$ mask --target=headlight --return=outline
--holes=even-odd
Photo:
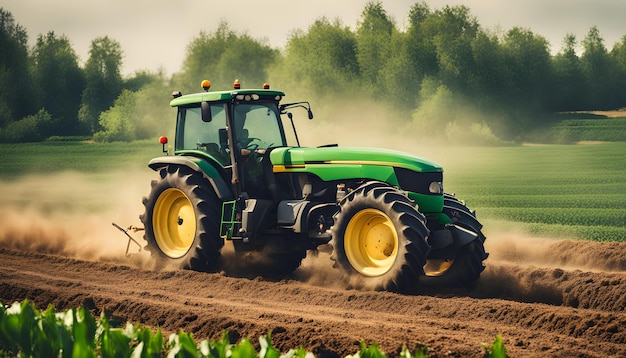
[[[442,182],[431,182],[429,186],[429,192],[433,194],[443,194],[443,187]]]

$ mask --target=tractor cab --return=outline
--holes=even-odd
[[[291,122],[291,114],[286,111],[290,106],[295,105],[307,108],[311,119],[310,108],[307,102],[281,106],[279,102],[284,96],[283,92],[270,90],[266,83],[263,89],[241,89],[237,80],[232,91],[222,91],[208,92],[210,85],[204,81],[203,86],[206,92],[184,96],[179,91],[173,94],[174,98],[171,102],[171,107],[178,107],[175,144],[175,155],[195,156],[213,162],[222,171],[221,175],[232,184],[235,197],[243,192],[256,197],[270,197],[264,178],[271,174],[262,171],[271,170],[271,166],[263,163],[270,160],[268,154],[274,147],[299,146],[293,123],[286,126],[280,114],[287,114]]]

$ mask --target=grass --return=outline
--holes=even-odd
[[[516,228],[538,236],[603,241],[626,241],[626,142],[604,142],[593,144],[492,147],[427,147],[411,150],[416,154],[435,160],[444,166],[444,185],[446,192],[455,193],[473,209],[477,210],[479,219],[485,224],[487,233],[494,228]],[[98,175],[126,168],[144,168],[151,158],[162,155],[160,146],[156,140],[127,143],[102,143],[50,141],[42,143],[0,144],[0,181],[14,181],[27,174],[44,175],[68,170]]]
[[[550,128],[539,131],[532,135],[543,142],[558,143],[573,143],[581,141],[626,141],[626,117],[609,118],[581,113],[578,119],[563,119]],[[565,114],[569,117],[573,114]]]
[[[86,173],[106,172],[123,168],[141,166],[145,167],[150,159],[161,155],[161,147],[158,141],[140,141],[128,143],[95,143],[84,141],[48,141],[39,143],[0,144],[0,163],[2,170],[0,174],[0,180],[12,180],[27,174],[45,174],[54,172],[75,171]]]
[[[451,148],[440,154],[445,170],[446,191],[455,192],[471,207],[477,210],[479,217],[488,226],[515,227],[540,236],[601,241],[626,241],[626,151],[626,141],[594,144],[503,147],[493,148],[465,148],[454,155]]]

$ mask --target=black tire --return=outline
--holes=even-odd
[[[424,216],[417,209],[414,203],[402,192],[381,182],[367,182],[349,194],[340,202],[338,211],[334,217],[334,224],[331,229],[332,235],[331,243],[333,248],[331,258],[342,272],[348,287],[402,292],[414,288],[423,272],[423,268],[429,248],[426,238],[428,234]]]
[[[486,238],[482,232],[482,224],[477,220],[474,212],[470,211],[467,206],[453,195],[444,194],[444,207],[443,212],[451,219],[452,223],[472,232],[476,234],[477,238],[467,245],[457,248],[449,247],[441,249],[449,253],[446,260],[439,259],[435,260],[428,259],[425,268],[425,274],[420,280],[420,287],[434,288],[438,289],[447,288],[471,288],[479,278],[485,267],[483,261],[488,258],[488,253],[485,252],[484,245]],[[430,256],[443,256],[438,254],[437,250],[432,250]]]
[[[159,170],[160,179],[151,181],[152,188],[149,196],[143,198],[145,213],[140,216],[145,228],[145,233],[144,237],[147,242],[146,250],[150,252],[157,269],[169,267],[176,268],[190,269],[200,271],[212,271],[216,269],[220,252],[225,242],[220,237],[219,229],[221,208],[220,202],[213,190],[211,185],[201,174],[183,166],[167,166]]]

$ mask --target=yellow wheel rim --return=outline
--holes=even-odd
[[[434,259],[430,260],[427,260],[426,264],[424,267],[424,271],[426,276],[434,276],[432,277],[440,276],[446,273],[454,263],[454,259]]]
[[[180,190],[176,188],[169,188],[162,192],[155,204],[153,212],[153,226],[155,238],[157,244],[163,253],[172,258],[179,258],[183,256],[188,252],[192,245],[195,237],[196,229],[196,221],[195,212],[191,202],[187,196]]]
[[[398,252],[399,241],[397,232],[390,218],[382,212],[372,208],[362,210],[355,214],[348,224],[346,230],[344,238],[344,249],[348,260],[354,269],[360,273],[367,276],[379,276],[384,274],[390,270],[395,262]]]

